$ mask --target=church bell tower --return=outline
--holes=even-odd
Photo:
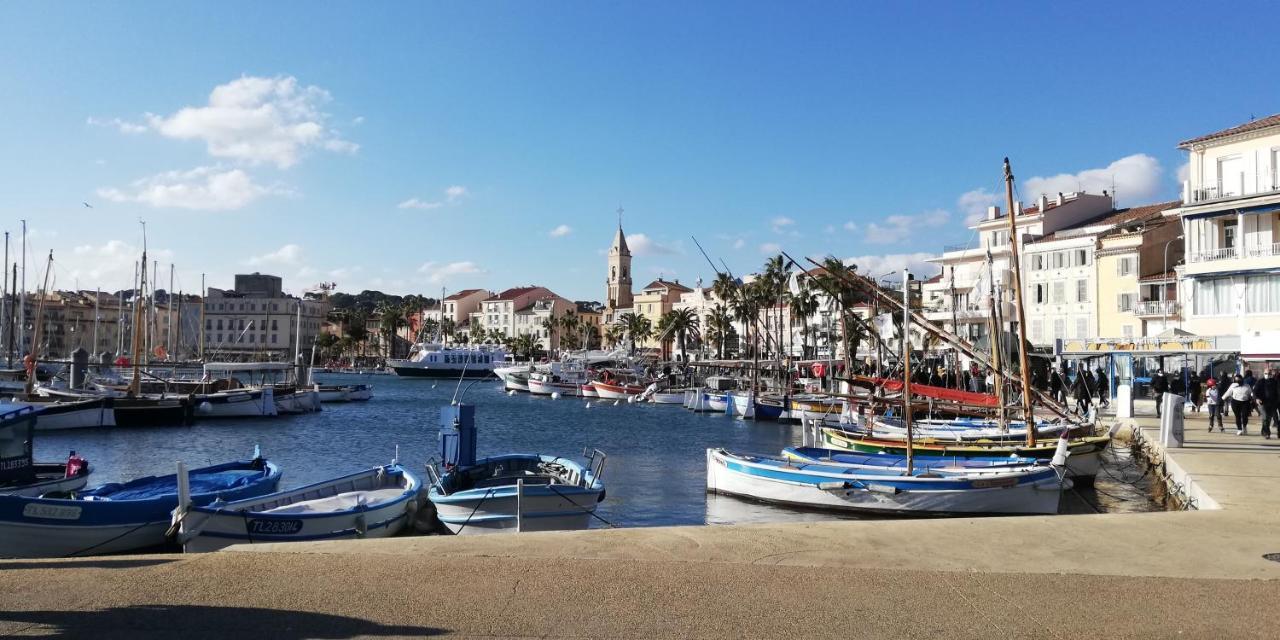
[[[607,305],[609,309],[626,309],[633,307],[631,268],[631,254],[627,245],[621,222],[622,209],[618,208],[619,222],[616,234],[608,254]]]

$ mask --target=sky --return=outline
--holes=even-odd
[[[1220,10],[1247,19],[1207,22],[1203,3],[529,2],[300,3],[142,1],[125,3],[0,2],[0,226],[13,235],[10,263],[16,261],[20,220],[28,222],[28,288],[34,289],[52,249],[54,287],[114,290],[131,286],[145,221],[150,258],[160,262],[162,289],[174,263],[178,290],[231,286],[235,272],[277,273],[294,294],[326,281],[352,292],[368,288],[403,294],[542,284],[571,299],[603,299],[606,252],[622,209],[637,288],[652,278],[711,281],[715,273],[695,244],[739,274],[755,270],[779,248],[796,257],[836,255],[875,275],[908,266],[930,276],[927,256],[975,239],[966,222],[1002,200],[1001,160],[1010,156],[1023,201],[1059,191],[1117,189],[1119,207],[1176,199],[1185,160],[1177,142],[1280,111],[1280,85],[1260,73],[1275,56],[1273,29],[1280,7],[1230,2]]]

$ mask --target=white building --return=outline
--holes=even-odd
[[[292,359],[295,347],[305,350],[311,348],[331,306],[327,300],[301,299],[283,294],[280,277],[255,273],[236,275],[234,290],[208,289],[204,302],[205,322],[205,351],[207,357],[256,357]],[[301,333],[297,331],[299,309],[301,309]]]
[[[1187,315],[1184,328],[1196,334],[1208,336],[1239,336],[1243,358],[1257,360],[1280,359],[1280,113],[1182,142],[1178,147],[1189,152],[1188,178],[1183,187],[1182,205],[1166,214],[1181,218],[1185,240],[1186,262],[1180,273],[1180,288]]]

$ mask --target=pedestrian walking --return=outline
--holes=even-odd
[[[1277,437],[1280,437],[1280,372],[1273,368],[1264,370],[1264,378],[1255,383],[1254,391],[1258,401],[1262,423],[1261,433],[1265,439],[1271,439],[1271,425],[1276,425]]]
[[[1096,396],[1101,407],[1109,407],[1109,395],[1110,391],[1107,378],[1103,369],[1100,366],[1097,370],[1096,381]]]
[[[1230,386],[1222,395],[1223,401],[1230,404],[1231,410],[1234,415],[1237,428],[1237,435],[1246,435],[1248,420],[1250,412],[1250,407],[1255,401],[1252,387],[1246,384],[1242,376],[1237,375]]]
[[[1086,374],[1088,372],[1082,372],[1077,374],[1072,391],[1076,405],[1075,409],[1076,413],[1082,416],[1087,414],[1091,401],[1089,386]]]
[[[1203,396],[1203,388],[1198,374],[1193,372],[1190,376],[1188,386],[1188,393],[1193,406],[1193,411],[1200,412],[1200,408]]]
[[[1206,393],[1207,407],[1209,418],[1209,433],[1213,431],[1215,419],[1220,433],[1224,430],[1219,391],[1216,384],[1216,380],[1211,377],[1206,383],[1207,389]]]
[[[1061,375],[1057,369],[1053,369],[1050,375],[1050,387],[1051,395],[1056,402],[1061,405],[1066,405],[1066,394],[1065,385]]]
[[[1162,415],[1162,410],[1163,396],[1168,390],[1168,381],[1162,369],[1158,369],[1151,379],[1151,389],[1155,398],[1156,404],[1156,414],[1159,419]]]

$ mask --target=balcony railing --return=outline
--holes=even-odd
[[[1177,316],[1180,311],[1180,304],[1177,300],[1153,301],[1144,301],[1137,303],[1134,307],[1134,315],[1141,317],[1166,316]]]
[[[1219,260],[1238,258],[1235,247],[1225,247],[1221,248],[1201,251],[1190,254],[1189,259],[1190,262],[1207,262]]]
[[[1185,191],[1184,204],[1198,204],[1230,199],[1280,193],[1280,175],[1266,174],[1239,174],[1232,176],[1227,176],[1215,185],[1192,189],[1188,181]]]
[[[1258,246],[1250,247],[1247,252],[1250,257],[1259,257],[1280,256],[1280,243],[1272,243]]]

